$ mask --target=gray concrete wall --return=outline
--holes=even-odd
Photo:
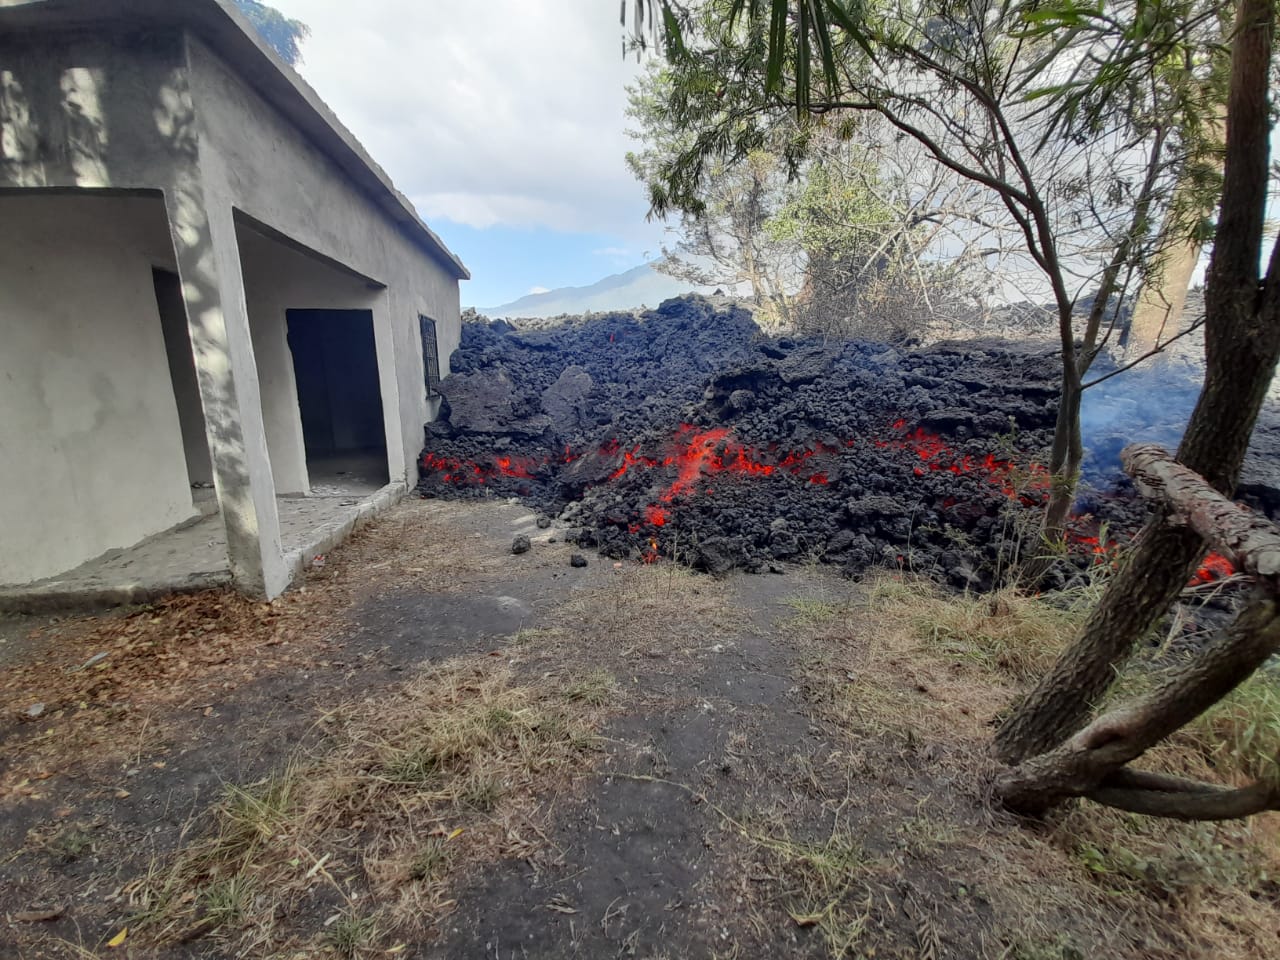
[[[287,340],[286,311],[290,309],[372,309],[386,294],[380,290],[370,290],[368,284],[241,224],[237,230],[248,308],[261,387],[263,413],[276,488],[282,494],[309,493],[309,482],[293,362]],[[380,380],[396,381],[394,356],[380,357]],[[399,423],[392,418],[387,427],[399,438]]]
[[[229,564],[236,582],[246,591],[274,596],[288,584],[265,436],[231,208],[221,182],[212,179],[201,163],[201,133],[190,91],[185,33],[127,25],[94,32],[58,34],[54,20],[45,34],[17,31],[0,38],[0,188],[157,189],[163,191],[177,269],[181,278],[218,503],[227,534]]]
[[[422,426],[435,412],[426,399],[417,317],[421,312],[437,320],[443,370],[460,337],[459,290],[453,275],[418,246],[327,158],[235,75],[214,53],[198,40],[190,40],[191,82],[202,132],[202,162],[227,189],[225,200],[255,219],[386,287],[384,309],[374,311],[380,366],[393,365],[395,380],[383,384],[383,406],[389,420],[397,410],[398,434],[388,445],[392,480],[416,477],[416,457],[422,446]]]
[[[153,272],[170,374],[179,417],[189,480],[193,483],[212,484],[214,473],[209,452],[197,373],[195,368],[180,277],[171,268],[160,268]]]
[[[457,283],[451,270],[420,246],[379,204],[403,217],[406,212],[377,185],[360,187],[278,111],[255,93],[209,48],[186,32],[128,24],[88,33],[59,34],[54,20],[46,36],[18,30],[0,37],[0,188],[153,189],[163,190],[177,269],[181,277],[219,506],[227,528],[229,561],[236,580],[245,589],[274,596],[286,583],[266,422],[277,411],[276,448],[285,450],[287,382],[279,382],[280,356],[256,360],[237,236],[236,209],[381,286],[372,304],[392,481],[412,479],[424,423],[434,412],[426,399],[416,318],[422,312],[438,320],[442,358],[454,350],[460,332]],[[287,74],[272,75],[272,84],[294,84]],[[246,38],[222,38],[234,46]]]
[[[37,39],[21,35],[0,35],[0,117],[4,146],[0,153],[0,187],[171,188],[176,167],[188,161],[194,148],[193,112],[187,90],[185,40],[180,32],[157,31],[146,34],[46,36]]]
[[[0,583],[23,583],[60,573],[112,548],[126,547],[194,515],[176,404],[152,277],[152,266],[174,267],[163,202],[160,198],[0,195],[0,424]]]

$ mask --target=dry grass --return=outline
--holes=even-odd
[[[873,894],[866,881],[875,867],[869,860],[857,835],[847,828],[837,827],[822,839],[808,840],[794,838],[785,820],[776,818],[772,823],[739,827],[742,835],[763,857],[766,868],[772,872],[783,890],[781,906],[791,921],[800,928],[815,927],[821,935],[828,954],[835,960],[854,955],[868,924]]]
[[[1280,782],[1280,671],[1273,668],[1258,671],[1248,680],[1183,731],[1182,736],[1197,747],[1207,762],[1228,779],[1248,781],[1265,780]]]
[[[539,843],[538,800],[590,761],[609,679],[600,674],[564,691],[550,683],[516,684],[507,665],[489,656],[454,661],[416,677],[399,693],[342,707],[324,718],[330,736],[314,755],[302,755],[272,777],[247,786],[229,785],[222,800],[194,826],[200,837],[129,889],[137,914],[133,927],[146,942],[172,943],[198,936],[232,945],[239,956],[273,956],[286,949],[327,956],[353,957],[372,947],[389,948],[397,936],[420,936],[449,912],[460,863],[527,854]]]
[[[837,816],[830,828],[815,835],[815,823],[795,819],[795,810],[780,804],[766,811],[748,812],[736,816],[707,799],[703,793],[687,785],[653,777],[638,776],[634,779],[663,783],[683,790],[717,814],[723,828],[744,842],[749,864],[736,864],[733,871],[749,884],[740,888],[748,894],[737,898],[750,925],[767,940],[771,919],[766,913],[766,903],[758,896],[764,883],[776,885],[777,893],[769,897],[767,907],[780,906],[788,922],[802,929],[817,929],[832,960],[861,955],[856,950],[870,921],[872,901],[878,893],[871,880],[878,873],[884,876],[893,866],[868,856],[855,829]],[[740,952],[735,939],[731,957]]]
[[[991,909],[995,933],[984,954],[1011,960],[1059,960],[1101,953],[1166,959],[1208,955],[1226,960],[1280,956],[1280,846],[1275,815],[1229,825],[1188,825],[1133,816],[1087,804],[1073,808],[1044,831],[1021,828],[994,811],[976,821],[955,808],[956,796],[945,793],[933,797],[933,813],[900,824],[901,841],[913,857],[949,870],[966,863],[970,885],[981,890]],[[985,765],[992,720],[1050,663],[1081,622],[1085,604],[1062,606],[1004,591],[988,597],[948,597],[922,581],[890,575],[868,583],[862,605],[822,608],[805,604],[791,626],[807,637],[815,658],[809,674],[819,713],[849,735],[851,759],[894,742],[934,747],[939,773],[952,783],[957,763],[975,788]],[[1261,672],[1233,696],[1146,758],[1158,768],[1225,782],[1275,773],[1271,759],[1280,753],[1280,694],[1274,677]],[[1118,930],[1104,924],[1122,906],[1125,942],[1113,943]],[[874,761],[861,768],[874,779]]]
[[[1066,640],[1077,615],[1007,591],[987,597],[968,596],[948,597],[929,581],[910,576],[886,574],[867,583],[858,599],[847,601],[791,601],[798,614],[789,625],[812,646],[816,661],[808,674],[824,710],[846,728],[867,736],[900,735],[910,737],[954,739],[958,733],[972,746],[987,739],[990,720],[1010,702],[1022,680],[1047,664]]]
[[[495,550],[488,538],[472,531],[477,515],[476,504],[432,500],[423,501],[411,497],[378,519],[372,527],[359,533],[335,554],[339,564],[335,572],[339,577],[356,577],[368,583],[418,585],[435,593],[465,591],[476,577],[499,575],[511,564],[509,551]]]
[[[795,612],[788,622],[788,626],[800,628],[821,628],[851,616],[855,608],[846,600],[823,594],[817,595],[796,596],[787,599],[783,602]]]
[[[555,616],[561,637],[576,637],[588,644],[587,652],[595,656],[616,655],[625,658],[659,649],[668,652],[714,644],[716,637],[708,634],[708,626],[729,622],[735,615],[726,584],[674,564],[643,566],[629,565],[617,570],[606,585],[574,594]]]
[[[1148,910],[1159,910],[1172,918],[1191,955],[1236,958],[1280,957],[1280,920],[1277,915],[1280,890],[1275,879],[1280,868],[1274,845],[1276,819],[1256,818],[1250,822],[1219,824],[1185,824],[1133,815],[1092,805],[1080,806],[1056,825],[1048,840],[1075,862],[1108,897],[1141,904]]]
[[[1264,780],[1280,780],[1280,669],[1263,667],[1228,696],[1179,731],[1151,754],[1176,773],[1238,785]],[[1140,662],[1125,672],[1108,696],[1108,705],[1116,705],[1149,692],[1169,673],[1179,670],[1178,663],[1156,667]],[[1152,659],[1161,657],[1158,650]]]
[[[829,957],[924,955],[936,933],[941,955],[999,960],[1280,958],[1280,898],[1275,819],[1204,828],[1156,822],[1084,805],[1039,828],[1014,823],[987,805],[981,786],[991,722],[1070,634],[1079,612],[1012,595],[948,598],[920,580],[888,575],[859,589],[814,574],[791,607],[784,633],[824,734],[820,750],[746,740],[754,728],[734,731],[754,782],[712,779],[686,789],[731,828],[706,876],[736,886],[723,919],[733,938],[754,926],[761,944],[810,929]],[[593,570],[540,627],[511,635],[504,657],[463,658],[325,714],[307,741],[320,743],[266,779],[227,787],[220,801],[191,824],[182,849],[124,888],[139,915],[130,923],[129,945],[257,958],[408,956],[448,914],[464,883],[499,857],[527,858],[544,867],[558,856],[547,839],[560,792],[597,760],[595,732],[625,691],[614,677],[644,683],[645,708],[663,709],[660,676],[716,662],[699,654],[743,635],[742,611],[729,585],[666,564]],[[110,626],[94,641],[150,642],[108,677],[110,697],[139,705],[136,728],[119,720],[103,742],[132,755],[151,733],[140,704],[169,704],[186,683],[220,684],[314,660],[331,621],[367,590],[417,581],[434,592],[497,579],[511,559],[449,517],[484,518],[474,507],[410,504],[335,553],[313,589],[264,610],[156,609]],[[1277,733],[1254,719],[1275,705],[1267,690],[1244,689],[1238,699],[1148,758],[1157,766],[1205,776],[1245,775],[1233,756],[1256,755]],[[96,835],[76,822],[51,828],[38,838],[54,857],[103,856]],[[238,619],[236,656],[218,662],[221,615]],[[936,927],[918,933],[903,905],[918,902]],[[192,634],[166,647],[165,630]],[[143,670],[145,685],[129,685],[129,670]],[[753,955],[725,942],[725,957]]]
[[[929,653],[966,661],[984,670],[1022,683],[1033,679],[1048,669],[1083,621],[1083,610],[1077,605],[1065,607],[1006,588],[990,595],[966,594],[948,597],[930,582],[886,577],[872,582],[867,603],[875,615],[906,627]]]

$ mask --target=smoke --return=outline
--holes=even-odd
[[[1083,468],[1084,479],[1094,487],[1105,489],[1114,486],[1122,474],[1120,452],[1126,445],[1137,442],[1152,442],[1176,451],[1203,385],[1203,365],[1191,357],[1154,358],[1132,369],[1121,372],[1087,389],[1082,397],[1081,420],[1082,438],[1086,452]],[[1095,380],[1117,370],[1119,365],[1113,357],[1100,357],[1088,375]]]

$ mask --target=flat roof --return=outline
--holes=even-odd
[[[252,87],[287,118],[371,196],[378,206],[417,242],[452,271],[458,279],[470,279],[470,272],[421,218],[411,203],[316,93],[261,37],[235,6],[234,0],[0,0],[0,27],[10,32],[18,29],[75,28],[117,23],[135,26],[147,24],[190,28],[212,48]]]

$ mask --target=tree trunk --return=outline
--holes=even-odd
[[[1138,444],[1125,449],[1122,460],[1143,495],[1171,512],[1172,520],[1187,524],[1259,582],[1251,602],[1231,626],[1219,634],[1189,666],[1170,676],[1156,689],[1134,703],[1114,709],[1061,746],[1031,758],[998,778],[997,791],[1007,806],[1023,814],[1038,814],[1069,797],[1083,796],[1125,809],[1186,819],[1228,819],[1273,808],[1280,799],[1280,783],[1265,783],[1238,790],[1227,790],[1147,772],[1124,770],[1124,766],[1215,704],[1258,669],[1280,646],[1280,607],[1276,599],[1280,570],[1280,529],[1265,518],[1238,507],[1156,445]]]
[[[1219,634],[1188,668],[1182,670],[1144,698],[1102,716],[1058,748],[1028,760],[1000,777],[996,791],[1011,810],[1030,815],[1039,814],[1067,798],[1092,795],[1110,776],[1214,705],[1257,670],[1280,646],[1280,622],[1277,603],[1269,588],[1262,588],[1233,625]]]
[[[1161,261],[1142,288],[1131,318],[1125,353],[1129,358],[1137,358],[1148,354],[1178,330],[1185,304],[1186,295],[1201,252],[1201,244],[1190,238],[1177,239],[1168,235],[1161,242]]]
[[[1065,534],[1065,524],[1073,505],[1083,454],[1080,422],[1081,392],[1078,379],[1069,371],[1064,373],[1049,467],[1051,479],[1050,498],[1041,524],[1042,550],[1048,550],[1063,541]],[[1032,580],[1039,579],[1040,573],[1033,573]],[[1033,566],[1041,566],[1033,561]]]
[[[1078,729],[1115,679],[1117,666],[1127,657],[1137,642],[1151,630],[1186,584],[1203,549],[1200,537],[1188,529],[1169,527],[1158,516],[1147,523],[1114,574],[1103,597],[1089,617],[1079,638],[1060,658],[995,733],[995,753],[1003,762],[1014,764],[1052,749]]]
[[[1066,522],[1073,508],[1083,454],[1080,415],[1082,393],[1078,376],[1074,375],[1075,357],[1063,359],[1064,370],[1058,410],[1049,462],[1050,492],[1035,542],[1024,544],[1022,553],[1026,558],[1018,572],[1020,582],[1026,585],[1039,584],[1057,556],[1057,551],[1065,541]]]
[[[1159,261],[1141,289],[1131,318],[1125,352],[1128,357],[1137,358],[1147,354],[1178,331],[1190,283],[1202,251],[1202,244],[1192,236],[1188,220],[1206,220],[1214,214],[1214,205],[1197,196],[1199,190],[1193,173],[1188,170],[1183,172],[1175,187],[1171,205],[1162,227],[1157,247]],[[1202,145],[1193,158],[1206,168],[1220,174],[1225,120],[1220,107],[1218,114],[1204,117],[1191,141]]]
[[[1172,514],[1170,522],[1185,523],[1230,560],[1238,569],[1272,583],[1280,573],[1280,530],[1266,518],[1238,505],[1207,486],[1205,480],[1176,461],[1162,448],[1153,444],[1135,444],[1125,448],[1121,456],[1125,469],[1145,498],[1168,508]]]
[[[1258,278],[1269,163],[1268,85],[1275,11],[1270,0],[1242,0],[1238,10],[1232,54],[1223,199],[1206,292],[1206,380],[1177,457],[1222,493],[1234,492],[1248,442],[1280,352],[1280,245],[1274,248],[1265,283]],[[1053,749],[1081,728],[1114,679],[1118,667],[1179,594],[1203,548],[1201,537],[1189,529],[1169,527],[1158,515],[1146,525],[1077,639],[995,734],[995,752],[1000,759],[1013,765]]]
[[[1280,782],[1261,781],[1244,788],[1226,789],[1192,781],[1139,771],[1124,770],[1104,780],[1102,785],[1088,795],[1094,802],[1139,814],[1191,821],[1206,821],[1240,819],[1266,811],[1280,809]]]

